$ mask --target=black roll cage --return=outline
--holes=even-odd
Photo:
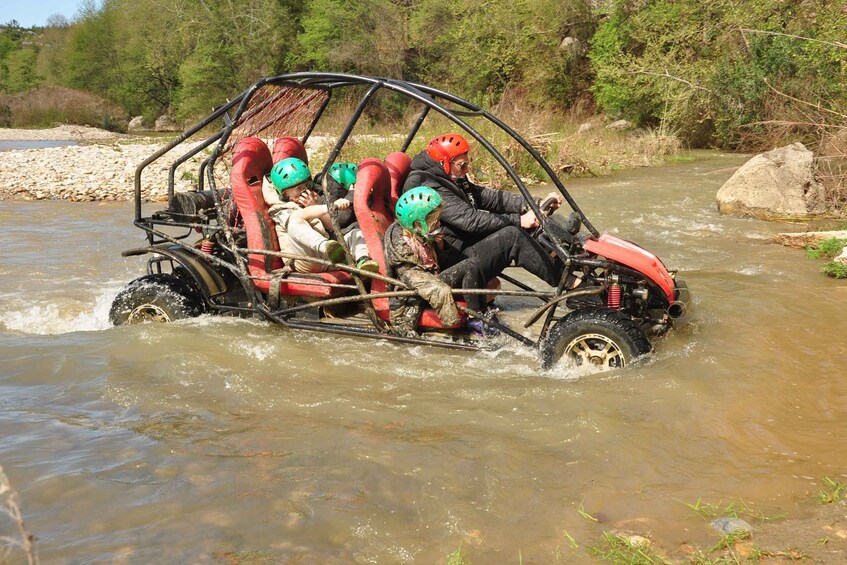
[[[221,157],[234,130],[240,124],[254,94],[265,85],[313,89],[325,92],[327,96],[315,114],[301,141],[306,142],[328,106],[333,91],[339,88],[361,86],[368,87],[330,153],[322,169],[324,177],[344,146],[373,96],[383,88],[420,103],[423,107],[399,150],[407,151],[432,109],[449,119],[489,152],[504,169],[540,222],[542,231],[547,232],[547,218],[513,167],[491,143],[461,117],[481,117],[496,125],[529,153],[542,168],[586,229],[596,238],[600,234],[584,214],[551,167],[537,151],[513,129],[481,107],[454,95],[429,86],[395,79],[326,72],[302,72],[262,78],[140,163],[134,175],[135,225],[147,233],[149,247],[125,251],[124,256],[154,253],[175,246],[183,252],[200,256],[201,252],[183,242],[196,230],[205,235],[223,230],[229,249],[239,264],[234,265],[217,257],[201,254],[209,264],[233,272],[246,291],[249,301],[245,306],[215,305],[218,310],[237,312],[258,312],[268,319],[288,327],[327,331],[342,334],[375,336],[400,342],[432,344],[452,348],[477,350],[477,346],[460,343],[447,343],[395,336],[380,331],[378,323],[373,330],[291,319],[289,315],[305,307],[297,306],[277,310],[269,308],[262,296],[253,286],[247,270],[247,254],[263,253],[289,259],[297,256],[280,252],[242,249],[236,246],[232,228],[224,220],[224,211],[214,174],[215,163]],[[148,166],[219,119],[225,121],[222,128],[172,162],[168,174],[168,203],[170,209],[174,200],[174,183],[176,171],[180,165],[217,142],[211,155],[200,163],[197,190],[204,191],[204,178],[213,197],[219,225],[163,221],[158,217],[145,218],[142,214],[142,174]],[[563,292],[564,277],[554,293],[540,292],[506,275],[500,277],[523,289],[518,291],[496,290],[479,290],[488,294],[528,296],[541,299],[545,304],[531,316],[526,328],[547,313],[538,343],[508,329],[507,334],[526,344],[537,345],[547,332],[554,318],[555,306],[571,295],[585,294],[584,290]],[[409,295],[411,291],[403,290],[375,295],[365,294],[312,302],[311,307],[361,301],[369,305],[372,298]],[[581,264],[581,259],[570,257],[568,247],[551,233],[549,241],[572,268]],[[188,228],[185,234],[176,237],[155,228],[156,223]],[[357,277],[373,275],[345,265],[336,265]],[[376,275],[402,289],[404,285],[399,281]],[[165,254],[177,258],[180,253],[170,252]],[[459,107],[451,110],[445,103]]]

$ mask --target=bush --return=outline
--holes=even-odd
[[[847,278],[847,264],[831,261],[821,266],[821,272],[831,277],[841,279]]]
[[[59,124],[85,125],[113,131],[125,132],[128,121],[126,114],[121,108],[93,94],[62,87],[43,87],[18,95],[7,95],[0,97],[0,107],[7,106],[11,110],[11,127],[52,127]]]
[[[845,247],[847,247],[847,239],[833,238],[824,239],[817,247],[807,249],[807,257],[810,259],[833,259],[840,254]]]

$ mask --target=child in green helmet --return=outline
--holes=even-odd
[[[316,183],[324,186],[325,201],[328,206],[333,206],[337,211],[337,219],[339,227],[345,233],[352,227],[358,227],[353,208],[354,191],[358,166],[352,163],[336,163],[331,166],[325,184],[319,176],[316,176]]]
[[[344,249],[340,243],[330,237],[332,226],[326,204],[320,204],[319,195],[314,191],[311,172],[302,159],[288,158],[274,164],[268,179],[270,185],[262,188],[269,205],[269,213],[275,224],[281,251],[322,259],[328,259],[334,263],[342,263],[345,259]],[[367,247],[360,229],[352,229],[343,236],[353,255],[358,268],[371,272],[378,272],[379,265],[369,258]],[[292,265],[297,272],[319,272],[329,270],[330,267],[306,260],[295,260]]]
[[[451,288],[483,288],[484,284],[478,260],[474,257],[468,257],[443,271],[438,268],[437,248],[441,243],[440,215],[442,210],[441,196],[432,188],[421,186],[405,192],[397,202],[395,210],[396,221],[388,227],[384,236],[384,247],[387,275],[398,279],[418,292],[419,296],[436,310],[441,321],[446,327],[455,325],[461,320],[451,292]],[[390,320],[394,331],[398,334],[411,337],[417,335],[415,328],[422,308],[422,300],[418,298],[390,300]],[[467,295],[465,298],[469,308],[481,312],[484,302],[484,295]],[[482,332],[482,324],[475,320],[469,320],[467,325],[478,334]],[[478,333],[474,321],[480,327]]]

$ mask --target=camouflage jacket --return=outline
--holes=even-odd
[[[460,317],[451,293],[451,287],[439,278],[437,260],[431,268],[425,267],[423,259],[413,250],[404,238],[402,226],[396,221],[388,227],[384,237],[384,248],[387,276],[399,279],[417,292],[419,296],[435,309],[444,325],[453,325],[459,322]],[[410,335],[415,333],[415,329],[423,304],[419,298],[405,299],[391,299],[390,321],[395,331],[402,335]]]

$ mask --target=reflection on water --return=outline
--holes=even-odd
[[[583,378],[567,370],[541,375],[534,353],[519,347],[472,354],[287,331],[260,321],[205,317],[174,324],[111,328],[105,318],[109,303],[122,284],[142,273],[139,259],[121,259],[119,251],[139,245],[141,232],[131,227],[130,204],[0,203],[4,250],[0,257],[0,430],[0,462],[20,492],[29,528],[37,535],[43,562],[214,562],[232,559],[314,563],[435,563],[461,546],[473,562],[552,562],[568,548],[565,532],[586,544],[612,526],[650,533],[667,547],[716,541],[708,527],[684,503],[742,500],[771,516],[792,507],[824,476],[839,476],[847,453],[842,437],[847,411],[847,385],[843,373],[846,286],[822,276],[804,254],[767,243],[773,233],[802,228],[717,215],[714,194],[742,157],[713,155],[690,163],[570,183],[574,196],[597,227],[642,244],[682,273],[696,299],[690,319],[658,342],[655,354],[626,370]],[[582,518],[580,507],[600,521],[599,525]]]

